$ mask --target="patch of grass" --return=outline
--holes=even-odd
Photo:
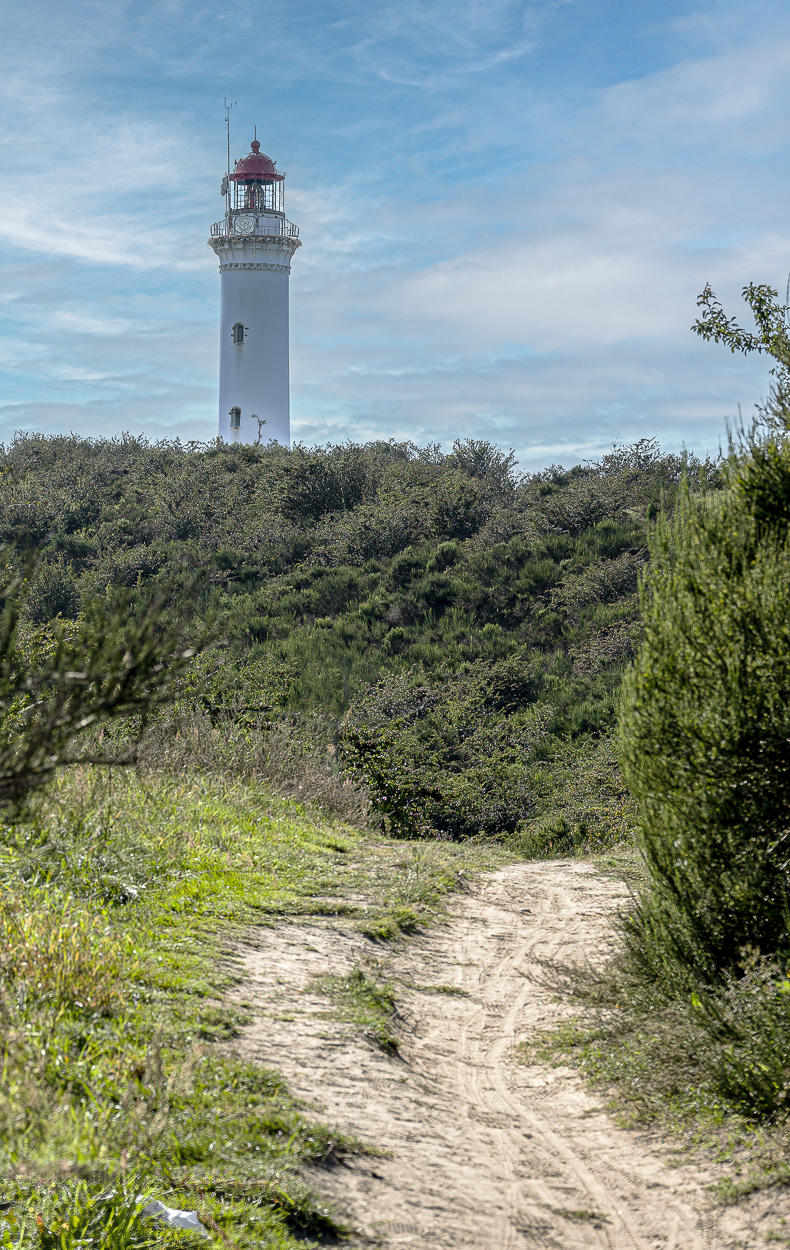
[[[50,1228],[56,1212],[95,1199],[142,1169],[150,1182],[144,1192],[172,1207],[205,1210],[233,1243],[282,1250],[343,1231],[300,1178],[300,1169],[365,1147],[307,1118],[291,1098],[280,1075],[231,1058],[217,1045],[235,1037],[249,1019],[249,1008],[228,1002],[228,991],[242,980],[235,942],[252,927],[315,915],[353,917],[363,930],[377,923],[395,938],[441,914],[442,900],[469,877],[513,859],[512,853],[493,843],[397,845],[316,815],[253,784],[207,776],[105,774],[86,768],[60,778],[26,813],[25,820],[0,831],[0,1059],[6,1075],[0,1097],[0,1171],[23,1246],[40,1244],[36,1212]],[[397,1048],[393,992],[369,969],[360,968],[331,987],[338,1010],[392,1054]],[[154,1229],[158,1244],[168,1231]]]
[[[645,879],[646,871],[643,857],[633,841],[625,840],[601,853],[594,855],[593,862],[596,869],[601,874],[611,876],[623,881],[630,886],[640,885]]]
[[[636,1026],[633,1020],[613,1018],[618,1009],[613,1006],[609,1020],[592,1020],[587,1016],[562,1023],[519,1047],[525,1061],[549,1062],[555,1065],[571,1063],[579,1067],[593,1088],[608,1091],[612,1097],[608,1110],[616,1110],[623,1122],[630,1126],[659,1123],[664,1127],[685,1134],[696,1132],[701,1124],[719,1128],[729,1111],[709,1088],[696,1082],[692,1052],[685,1037],[678,1034],[669,1021],[652,1021],[652,1028]]]
[[[655,1125],[676,1139],[685,1161],[701,1152],[729,1170],[712,1189],[720,1203],[734,1203],[754,1192],[790,1183],[790,1121],[786,1114],[767,1116],[753,1096],[756,1086],[762,1099],[772,1096],[776,1074],[783,1062],[781,1048],[774,1045],[764,1021],[764,1041],[756,1041],[752,1031],[761,1006],[765,1010],[765,992],[748,974],[732,990],[732,1015],[738,1026],[719,1039],[703,1024],[695,1007],[677,1001],[661,1004],[632,1001],[629,990],[610,968],[608,977],[575,971],[565,979],[565,993],[575,994],[584,1009],[579,1017],[562,1023],[518,1048],[525,1062],[571,1063],[581,1070],[589,1084],[609,1096],[607,1108],[626,1127]],[[771,1063],[763,1063],[763,1048],[773,1045]]]
[[[72,1250],[89,1245],[101,1250],[145,1250],[149,1247],[181,1246],[187,1249],[205,1244],[206,1233],[212,1241],[239,1248],[253,1246],[276,1250],[291,1250],[293,1246],[317,1245],[328,1236],[333,1242],[348,1231],[312,1198],[303,1182],[273,1170],[242,1182],[232,1176],[190,1184],[174,1184],[166,1172],[117,1174],[102,1187],[86,1179],[67,1179],[51,1185],[24,1180],[16,1182],[4,1214],[6,1244],[34,1244],[41,1250]],[[154,1195],[171,1209],[195,1213],[205,1233],[170,1227],[145,1212]]]
[[[147,1178],[134,1176],[119,1179],[102,1193],[94,1193],[87,1182],[79,1180],[55,1192],[43,1193],[29,1192],[26,1198],[10,1206],[6,1225],[24,1240],[26,1224],[33,1225],[41,1250],[69,1250],[86,1245],[100,1247],[104,1250],[143,1250],[154,1245],[198,1245],[205,1234],[189,1232],[181,1233],[156,1224],[146,1213],[148,1198],[144,1191]]]
[[[392,986],[379,983],[358,964],[349,975],[318,978],[314,983],[314,988],[329,995],[338,1003],[342,1017],[363,1026],[367,1036],[388,1053],[396,1055],[400,1041],[391,1026],[396,1014],[394,990]]]
[[[760,1134],[744,1162],[748,1169],[746,1176],[742,1176],[743,1167],[737,1165],[734,1176],[725,1176],[712,1187],[712,1193],[722,1205],[731,1205],[738,1202],[754,1193],[773,1188],[786,1187],[790,1182],[790,1166],[787,1161],[790,1138],[786,1130]],[[733,1150],[728,1155],[738,1157]]]
[[[54,1227],[65,1249],[108,1213],[98,1196],[122,1183],[126,1171],[147,1168],[154,1195],[171,1207],[205,1208],[233,1243],[286,1249],[341,1229],[299,1177],[299,1166],[363,1147],[302,1115],[278,1074],[230,1058],[214,1045],[237,1034],[249,1016],[222,999],[239,977],[232,936],[277,914],[295,917],[326,912],[326,898],[349,886],[348,859],[361,842],[358,833],[307,817],[303,809],[250,786],[207,780],[100,776],[88,770],[61,779],[20,824],[3,829],[0,862],[0,1058],[5,1076],[0,1099],[0,1166],[20,1245],[42,1245]],[[154,1244],[167,1244],[170,1232],[154,1228]],[[115,1247],[116,1242],[91,1233],[92,1243]],[[136,1224],[134,1238],[152,1235]],[[107,890],[108,876],[124,887]]]
[[[389,851],[388,860],[377,867],[377,903],[370,907],[358,926],[363,934],[375,941],[391,941],[416,932],[421,925],[430,923],[441,914],[442,901],[449,893],[465,888],[465,882],[475,875],[517,858],[513,850],[486,838],[467,840],[463,845],[446,842],[428,842],[404,847],[401,853],[392,859],[392,843],[384,844]]]
[[[592,1223],[594,1227],[600,1228],[604,1223],[609,1223],[608,1217],[599,1212],[583,1209],[575,1210],[560,1208],[553,1208],[553,1213],[564,1218],[580,1222],[588,1222]]]
[[[393,941],[404,935],[409,935],[415,933],[419,926],[419,918],[416,912],[410,908],[389,908],[373,911],[359,926],[360,930],[364,935],[372,940],[381,941]]]

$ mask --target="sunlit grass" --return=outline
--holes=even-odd
[[[222,998],[238,975],[230,948],[234,934],[252,925],[327,909],[322,898],[342,885],[342,870],[361,835],[307,816],[299,807],[240,784],[83,773],[59,780],[25,823],[6,830],[0,898],[4,1085],[0,1099],[0,1155],[17,1231],[23,1242],[44,1245],[52,1220],[36,1223],[30,1211],[79,1207],[73,1229],[80,1230],[90,1201],[127,1169],[146,1165],[151,1189],[170,1206],[194,1207],[211,1196],[212,1218],[246,1243],[283,1248],[333,1225],[331,1217],[310,1197],[298,1174],[299,1163],[357,1147],[299,1113],[278,1075],[232,1059],[212,1045],[237,1033],[246,1016]],[[158,1245],[173,1240],[172,1231],[151,1229],[149,1220],[144,1235]],[[71,1245],[68,1227],[58,1244]]]
[[[486,843],[464,847],[443,843],[403,846],[322,818],[255,785],[202,777],[82,771],[60,778],[21,823],[5,828],[0,866],[1,1051],[5,1077],[0,1097],[0,1161],[12,1222],[7,1235],[25,1245],[45,1245],[38,1213],[49,1231],[58,1220],[65,1250],[87,1222],[105,1216],[90,1204],[131,1175],[146,1175],[144,1192],[171,1207],[204,1210],[234,1243],[287,1250],[334,1228],[333,1217],[310,1195],[299,1168],[362,1147],[306,1116],[292,1101],[280,1075],[232,1058],[220,1044],[236,1036],[249,1017],[228,995],[241,978],[235,943],[252,928],[341,914],[376,941],[396,939],[431,920],[463,877],[505,861],[509,853]],[[331,989],[338,1011],[389,1048],[398,1043],[389,1025],[390,994],[363,972]],[[191,1238],[148,1223],[133,1233],[156,1245]]]

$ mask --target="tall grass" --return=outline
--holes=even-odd
[[[46,1008],[55,1017],[73,1009],[94,1016],[111,1016],[122,1004],[139,966],[130,942],[113,930],[109,917],[103,909],[88,911],[71,896],[45,888],[20,895],[7,889],[0,891],[0,980],[6,992],[20,1005],[35,1002],[39,1009]]]
[[[108,1250],[188,1239],[142,1217],[134,1194],[141,1192],[181,1209],[201,1208],[232,1243],[285,1249],[337,1226],[300,1179],[300,1166],[358,1146],[303,1115],[289,1097],[279,1075],[236,1059],[216,1044],[233,1038],[246,1018],[244,1010],[223,1002],[232,973],[222,952],[232,926],[249,925],[264,915],[312,909],[314,896],[330,888],[353,831],[310,820],[302,809],[261,790],[205,778],[176,782],[157,772],[143,782],[132,775],[105,777],[85,771],[61,779],[27,811],[24,823],[3,826],[0,879],[0,1172],[13,1226],[7,1236],[25,1246],[105,1245]],[[132,1179],[142,1170],[148,1179],[142,1191]]]
[[[339,769],[335,741],[337,730],[330,718],[320,715],[288,717],[267,725],[241,724],[229,714],[213,719],[199,707],[189,707],[179,713],[162,715],[147,731],[136,754],[139,767],[145,771],[196,776],[233,777],[265,786],[276,795],[298,801],[361,828],[367,827],[371,801],[364,785],[356,784]]]

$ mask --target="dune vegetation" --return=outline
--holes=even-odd
[[[230,1244],[285,1247],[344,1233],[303,1183],[304,1166],[365,1148],[305,1116],[276,1074],[235,1061],[225,1046],[247,1019],[233,949],[243,931],[285,918],[341,912],[375,941],[393,940],[427,922],[462,877],[511,858],[626,853],[634,874],[634,907],[622,917],[620,954],[602,971],[573,976],[573,990],[591,1013],[553,1038],[639,1118],[783,1135],[790,1087],[787,840],[790,456],[787,381],[782,374],[760,422],[716,462],[667,455],[647,440],[572,469],[520,475],[512,458],[487,442],[458,441],[451,452],[392,442],[307,448],[205,446],[21,435],[0,452],[0,540],[4,545],[0,745],[0,1007],[1,1023],[0,1157],[9,1195],[0,1234],[10,1245],[139,1247],[199,1236],[154,1226],[140,1212],[151,1195],[201,1214],[204,1225]],[[331,989],[376,1045],[398,1049],[388,1022],[393,993],[358,971]],[[785,334],[762,287],[752,289],[765,347],[784,370]],[[708,291],[700,331],[748,351],[761,343],[741,340]],[[783,1179],[782,1164],[762,1161],[762,1178]]]
[[[106,441],[20,436],[0,456],[0,536],[23,578],[25,553],[35,546],[38,560],[24,589],[23,629],[67,631],[88,612],[122,594],[129,619],[145,619],[154,600],[158,624],[205,649],[176,687],[169,713],[148,718],[144,759],[175,758],[173,724],[197,741],[202,767],[247,776],[277,762],[280,778],[312,771],[314,785],[351,809],[330,777],[350,779],[387,832],[460,839],[483,832],[534,853],[605,843],[626,833],[633,814],[611,747],[620,680],[640,635],[637,581],[646,561],[648,532],[661,507],[672,509],[684,472],[690,491],[716,490],[717,466],[665,454],[649,442],[615,450],[596,464],[519,476],[512,458],[489,444],[467,440],[449,453],[392,442],[309,449],[155,446],[130,438]]]
[[[703,495],[681,490],[672,514],[664,513],[649,536],[649,562],[641,581],[642,642],[621,688],[617,753],[636,809],[635,840],[639,855],[633,906],[620,920],[621,948],[615,960],[599,973],[571,974],[572,990],[593,1014],[548,1040],[549,1048],[571,1053],[637,1122],[667,1123],[694,1141],[710,1137],[726,1150],[741,1149],[741,1180],[727,1182],[722,1196],[736,1198],[759,1188],[786,1183],[790,1078],[790,873],[788,813],[790,765],[790,352],[785,309],[771,288],[751,286],[743,290],[759,332],[746,332],[727,316],[709,288],[700,297],[699,333],[739,351],[766,350],[776,361],[771,395],[751,426],[735,431],[720,471],[720,490]]]

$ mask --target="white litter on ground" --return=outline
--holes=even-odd
[[[200,1221],[196,1211],[191,1212],[169,1208],[157,1200],[149,1202],[144,1208],[141,1215],[156,1219],[172,1227],[195,1232],[205,1238],[210,1239],[211,1234]]]

